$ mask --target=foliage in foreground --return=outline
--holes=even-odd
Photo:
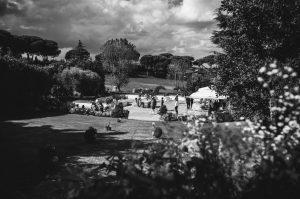
[[[239,124],[245,126],[241,132],[235,131],[229,128],[220,128],[204,118],[190,119],[187,123],[189,130],[185,133],[179,143],[171,140],[162,140],[155,143],[143,151],[138,151],[128,155],[119,155],[108,158],[109,164],[100,167],[105,168],[108,173],[116,174],[116,181],[112,183],[106,183],[100,179],[80,189],[72,189],[72,197],[81,198],[210,198],[294,198],[299,195],[300,177],[300,150],[300,136],[299,115],[300,95],[298,85],[286,89],[285,94],[275,99],[277,103],[273,107],[274,117],[271,122],[262,121],[255,123],[248,121]],[[300,84],[293,71],[287,67],[283,71],[278,69],[281,75],[276,75],[276,78],[284,78],[286,74]],[[261,70],[262,76],[275,69],[274,64]],[[265,78],[263,84],[274,80],[275,76],[271,75],[269,80]]]
[[[215,56],[218,67],[217,76],[214,83],[218,92],[230,97],[232,105],[236,107],[235,112],[237,117],[244,116],[251,118],[257,116],[261,118],[269,116],[268,104],[270,96],[264,87],[257,83],[256,79],[258,74],[258,70],[267,62],[271,62],[276,59],[280,63],[289,64],[298,58],[299,59],[300,48],[299,25],[300,17],[298,13],[300,12],[300,5],[299,0],[267,1],[261,1],[257,0],[251,1],[237,0],[233,1],[229,0],[223,0],[220,7],[217,10],[217,15],[216,19],[220,30],[213,32],[212,41],[217,45],[222,48],[224,53],[219,53]]]

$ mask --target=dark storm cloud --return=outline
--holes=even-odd
[[[24,6],[24,0],[15,0],[17,1],[9,0],[0,0],[0,17],[6,15],[23,15],[25,13],[26,9],[27,8],[22,6]]]
[[[109,39],[114,38],[126,37],[137,46],[138,50],[143,54],[147,53],[174,52],[180,54],[191,54],[195,56],[201,56],[205,53],[214,49],[209,40],[210,35],[215,26],[212,14],[218,5],[219,0],[141,0],[5,0],[7,1],[0,0],[0,26],[4,29],[10,30],[13,34],[21,34],[34,35],[54,40],[58,42],[60,47],[66,49],[76,46],[78,40],[82,40],[88,49],[94,54],[98,52],[102,44]],[[13,6],[7,6],[9,2]]]

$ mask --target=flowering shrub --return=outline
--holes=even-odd
[[[260,166],[256,169],[256,176],[252,179],[252,183],[249,184],[249,191],[245,193],[245,197],[274,198],[293,198],[300,194],[299,190],[300,184],[300,149],[299,143],[300,139],[300,132],[299,123],[300,109],[299,76],[292,65],[288,66],[282,66],[275,62],[260,69],[260,75],[257,80],[262,83],[263,87],[269,90],[270,94],[273,98],[273,101],[271,109],[272,120],[269,122],[261,121],[257,124],[252,124],[251,129],[252,133],[248,139],[256,138],[255,145],[262,150],[260,152],[261,160]]]

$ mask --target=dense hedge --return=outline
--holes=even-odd
[[[14,111],[22,109],[29,109],[38,104],[43,100],[43,98],[49,94],[52,86],[52,79],[48,72],[48,68],[43,68],[38,66],[27,64],[24,60],[12,58],[7,56],[0,56],[0,83],[1,97],[2,113],[5,113],[7,111]]]
[[[60,110],[65,101],[73,97],[74,91],[80,92],[83,96],[92,96],[102,94],[105,92],[104,83],[104,75],[102,72],[102,67],[100,63],[94,63],[89,60],[80,62],[75,62],[55,61],[46,66],[30,64],[24,59],[19,59],[8,56],[0,56],[0,78],[1,100],[2,109],[1,116],[14,115],[23,112],[31,111],[37,108],[44,110]]]

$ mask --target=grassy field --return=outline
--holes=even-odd
[[[116,152],[126,152],[132,149],[133,144],[139,148],[143,148],[154,140],[151,135],[152,131],[151,122],[130,120],[123,120],[119,124],[115,118],[109,118],[68,114],[64,115],[41,116],[27,119],[20,119],[0,122],[0,138],[1,142],[0,147],[2,163],[1,176],[1,180],[5,185],[6,189],[10,194],[14,194],[15,198],[22,198],[18,194],[33,191],[32,188],[38,184],[43,178],[38,165],[38,150],[47,144],[51,144],[55,145],[60,156],[61,163],[73,163],[77,165],[81,164],[86,165],[99,163],[103,158]],[[165,134],[164,137],[178,139],[186,128],[183,124],[176,122],[170,123],[158,123],[164,130]],[[96,144],[86,144],[83,138],[83,133],[90,125],[98,130],[98,137]],[[113,131],[109,132],[105,131],[105,126],[110,121]]]
[[[117,152],[126,153],[132,150],[134,145],[138,149],[145,149],[145,147],[155,141],[152,137],[152,122],[123,119],[120,123],[116,118],[87,116],[83,115],[68,114],[66,115],[37,115],[30,118],[5,121],[0,121],[0,146],[2,167],[1,172],[1,187],[5,186],[6,190],[9,194],[13,194],[13,198],[24,198],[23,195],[30,195],[34,190],[33,188],[43,180],[44,176],[41,172],[38,163],[38,153],[39,149],[47,144],[51,144],[55,145],[59,155],[61,164],[64,165],[67,163],[87,167],[93,165],[98,165],[108,156]],[[182,133],[187,130],[185,125],[180,122],[157,122],[156,124],[162,128],[164,132],[164,137],[177,140],[182,137]],[[94,144],[87,144],[83,137],[84,131],[91,126],[96,128],[98,132],[97,142]],[[236,129],[233,131],[238,132],[240,127],[233,123],[227,124],[220,124],[220,132],[224,132],[224,138],[228,137],[229,134],[228,129]],[[105,126],[110,122],[113,131],[107,132]]]
[[[134,88],[148,88],[153,89],[158,86],[163,86],[167,89],[165,91],[161,90],[162,93],[175,93],[174,89],[176,85],[176,81],[174,80],[151,77],[143,76],[142,77],[134,78],[129,78],[129,84],[124,87],[120,89],[124,92],[129,92],[131,93]],[[106,86],[111,89],[112,88],[111,77],[112,76],[107,75],[106,78]],[[184,81],[183,85],[187,84]],[[179,85],[182,85],[182,83],[179,83]]]

